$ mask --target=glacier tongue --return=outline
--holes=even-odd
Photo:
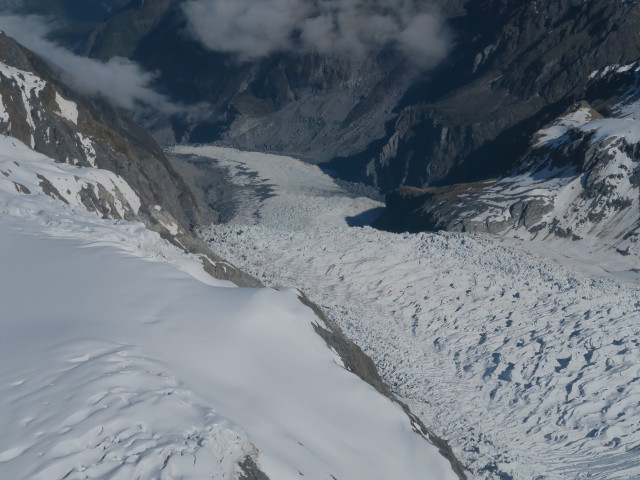
[[[593,260],[586,252],[571,252],[572,242],[532,246],[517,240],[465,234],[393,234],[367,228],[348,228],[343,215],[357,215],[357,200],[345,193],[323,196],[323,178],[308,179],[289,191],[285,185],[274,185],[275,195],[265,199],[248,225],[241,211],[231,224],[204,227],[200,234],[221,254],[271,285],[298,285],[336,321],[374,360],[385,380],[435,432],[447,438],[474,478],[557,479],[573,478],[628,479],[640,474],[636,450],[640,442],[637,422],[640,417],[640,286],[599,270],[598,263],[606,263],[605,253],[590,267],[570,258]],[[239,162],[247,172],[258,172],[255,184],[275,181],[270,165],[279,170],[280,159],[265,155],[239,155],[192,148],[189,152],[212,156],[218,164],[234,169]],[[531,248],[553,254],[554,258],[530,252]],[[279,216],[287,217],[288,228],[280,227]]]

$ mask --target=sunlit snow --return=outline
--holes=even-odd
[[[70,188],[66,198],[73,200],[73,171],[82,182],[91,172],[115,183],[122,180],[109,172],[58,165],[8,138],[1,139],[0,178],[0,414],[0,477],[16,479],[172,479],[239,478],[241,462],[250,457],[272,479],[442,479],[457,478],[438,450],[416,434],[402,409],[339,365],[335,355],[313,330],[318,318],[290,290],[240,289],[207,276],[194,256],[184,254],[138,223],[102,220],[76,202],[49,198],[39,186],[37,174]]]

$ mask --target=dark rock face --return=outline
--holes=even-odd
[[[373,140],[385,138],[385,123],[392,122],[396,115],[393,111],[421,71],[391,48],[382,49],[364,59],[328,58],[313,54],[275,53],[266,58],[242,62],[232,55],[208,50],[189,36],[181,0],[131,1],[107,13],[95,12],[89,26],[66,12],[60,0],[54,0],[56,14],[68,21],[68,26],[53,33],[55,37],[81,54],[104,60],[117,56],[129,57],[147,70],[159,73],[158,88],[175,100],[188,104],[207,105],[190,118],[171,118],[164,115],[142,119],[162,141],[206,142],[220,140],[245,149],[289,153],[316,163],[357,154],[367,148]],[[437,1],[449,12],[460,11],[459,2]],[[24,11],[36,11],[40,0],[30,0],[33,4]],[[77,11],[90,7],[76,6]]]
[[[149,70],[162,72],[160,84],[172,97],[188,104],[204,102],[209,105],[210,114],[195,121],[172,120],[173,140],[199,143],[219,140],[244,149],[292,154],[315,163],[361,152],[373,139],[384,136],[384,125],[393,118],[392,110],[417,74],[404,60],[389,52],[382,52],[377,56],[361,62],[325,58],[315,55],[274,54],[269,58],[241,64],[231,55],[209,51],[183,34],[185,23],[180,6],[176,5],[152,31],[141,40],[132,58]],[[160,119],[150,128],[167,132],[166,119]]]
[[[612,82],[617,73],[606,75],[608,83],[617,85],[611,90],[597,89],[601,97],[592,101],[602,107],[602,112],[596,111],[588,101],[580,102],[535,134],[530,141],[530,148],[507,174],[491,180],[420,189],[412,187],[402,187],[388,194],[386,210],[377,222],[377,227],[394,231],[444,230],[498,234],[510,231],[524,237],[553,236],[573,240],[586,237],[595,238],[625,254],[637,253],[640,237],[640,185],[637,180],[640,169],[639,138],[634,129],[640,108],[637,95],[639,82],[638,65],[618,67],[631,83]],[[601,79],[595,78],[594,84],[602,83]]]
[[[640,57],[640,46],[632,40],[640,24],[640,6],[635,2],[576,1],[575,0],[527,2],[470,1],[467,5],[467,16],[454,21],[463,35],[449,65],[433,73],[427,80],[413,88],[413,95],[404,99],[412,104],[401,110],[386,143],[370,152],[365,177],[387,191],[401,185],[421,187],[471,181],[503,174],[527,150],[529,137],[538,129],[585,95],[590,73],[607,65],[631,63]]]
[[[20,0],[18,1],[6,1],[2,3],[3,7],[10,6],[12,12],[28,15],[34,14],[59,19],[66,23],[59,26],[53,38],[71,48],[84,41],[97,28],[129,0],[84,0],[80,2],[73,0]]]
[[[640,8],[635,1],[610,2],[606,1],[546,0],[520,3],[497,0],[435,2],[447,18],[456,43],[448,58],[433,70],[421,73],[392,51],[382,51],[360,62],[282,52],[261,60],[239,62],[231,55],[209,51],[185,33],[186,20],[179,0],[144,1],[136,0],[100,13],[93,8],[94,28],[86,34],[77,51],[103,60],[119,54],[133,59],[148,70],[159,72],[158,88],[184,103],[206,102],[206,114],[186,120],[159,116],[144,121],[164,141],[207,142],[217,140],[245,149],[285,153],[326,165],[344,178],[373,185],[385,193],[402,185],[422,188],[502,176],[526,152],[531,134],[586,95],[589,73],[607,65],[629,63],[640,57],[640,46],[634,39],[640,25]],[[73,26],[78,22],[66,15]]]

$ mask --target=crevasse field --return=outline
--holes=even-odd
[[[272,285],[297,285],[326,310],[373,359],[390,385],[435,432],[449,439],[457,455],[470,470],[471,478],[558,479],[629,479],[640,475],[640,289],[615,253],[589,257],[578,243],[525,244],[516,239],[450,234],[394,234],[347,225],[367,218],[366,212],[382,206],[372,200],[356,198],[339,188],[321,170],[289,158],[247,153],[213,147],[179,147],[175,153],[205,156],[228,170],[230,181],[242,187],[237,214],[228,224],[203,228],[201,234],[220,254]],[[256,187],[270,186],[272,197],[265,199],[254,193]]]
[[[137,223],[103,220],[83,209],[77,191],[96,182],[119,190],[124,207],[136,211],[140,201],[119,177],[102,170],[56,164],[14,139],[0,136],[0,431],[0,478],[44,480],[65,479],[238,479],[249,458],[273,479],[446,479],[457,478],[435,448],[414,432],[403,410],[341,367],[341,361],[315,333],[312,325],[318,321],[311,310],[299,303],[295,290],[243,289],[207,277],[196,258],[185,255]],[[42,177],[57,188],[67,203],[52,199],[43,193]]]

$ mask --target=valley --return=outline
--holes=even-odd
[[[473,478],[556,479],[576,478],[627,479],[639,474],[635,450],[640,441],[636,426],[640,393],[637,367],[639,356],[640,287],[629,271],[606,268],[619,263],[615,249],[591,257],[569,241],[525,246],[520,239],[479,234],[441,233],[393,234],[366,227],[350,227],[348,223],[376,210],[380,203],[345,192],[318,168],[292,159],[220,148],[183,146],[175,148],[172,153],[210,158],[238,188],[236,214],[224,224],[201,227],[200,236],[228,260],[272,286],[298,286],[373,358],[384,379],[436,433],[447,439]]]
[[[388,391],[370,359],[297,290],[262,288],[263,284],[216,255],[192,234],[189,220],[217,217],[178,175],[160,148],[143,132],[105,104],[100,109],[57,82],[39,60],[8,37],[0,33],[0,129],[0,305],[0,423],[4,434],[0,440],[0,477],[58,480],[202,479],[207,478],[242,480],[356,478],[362,474],[371,479],[406,478],[465,479],[461,466],[446,444],[432,435],[412,412]]]
[[[0,0],[0,430],[0,478],[45,480],[596,480],[640,479],[640,60],[639,1],[351,0]]]

